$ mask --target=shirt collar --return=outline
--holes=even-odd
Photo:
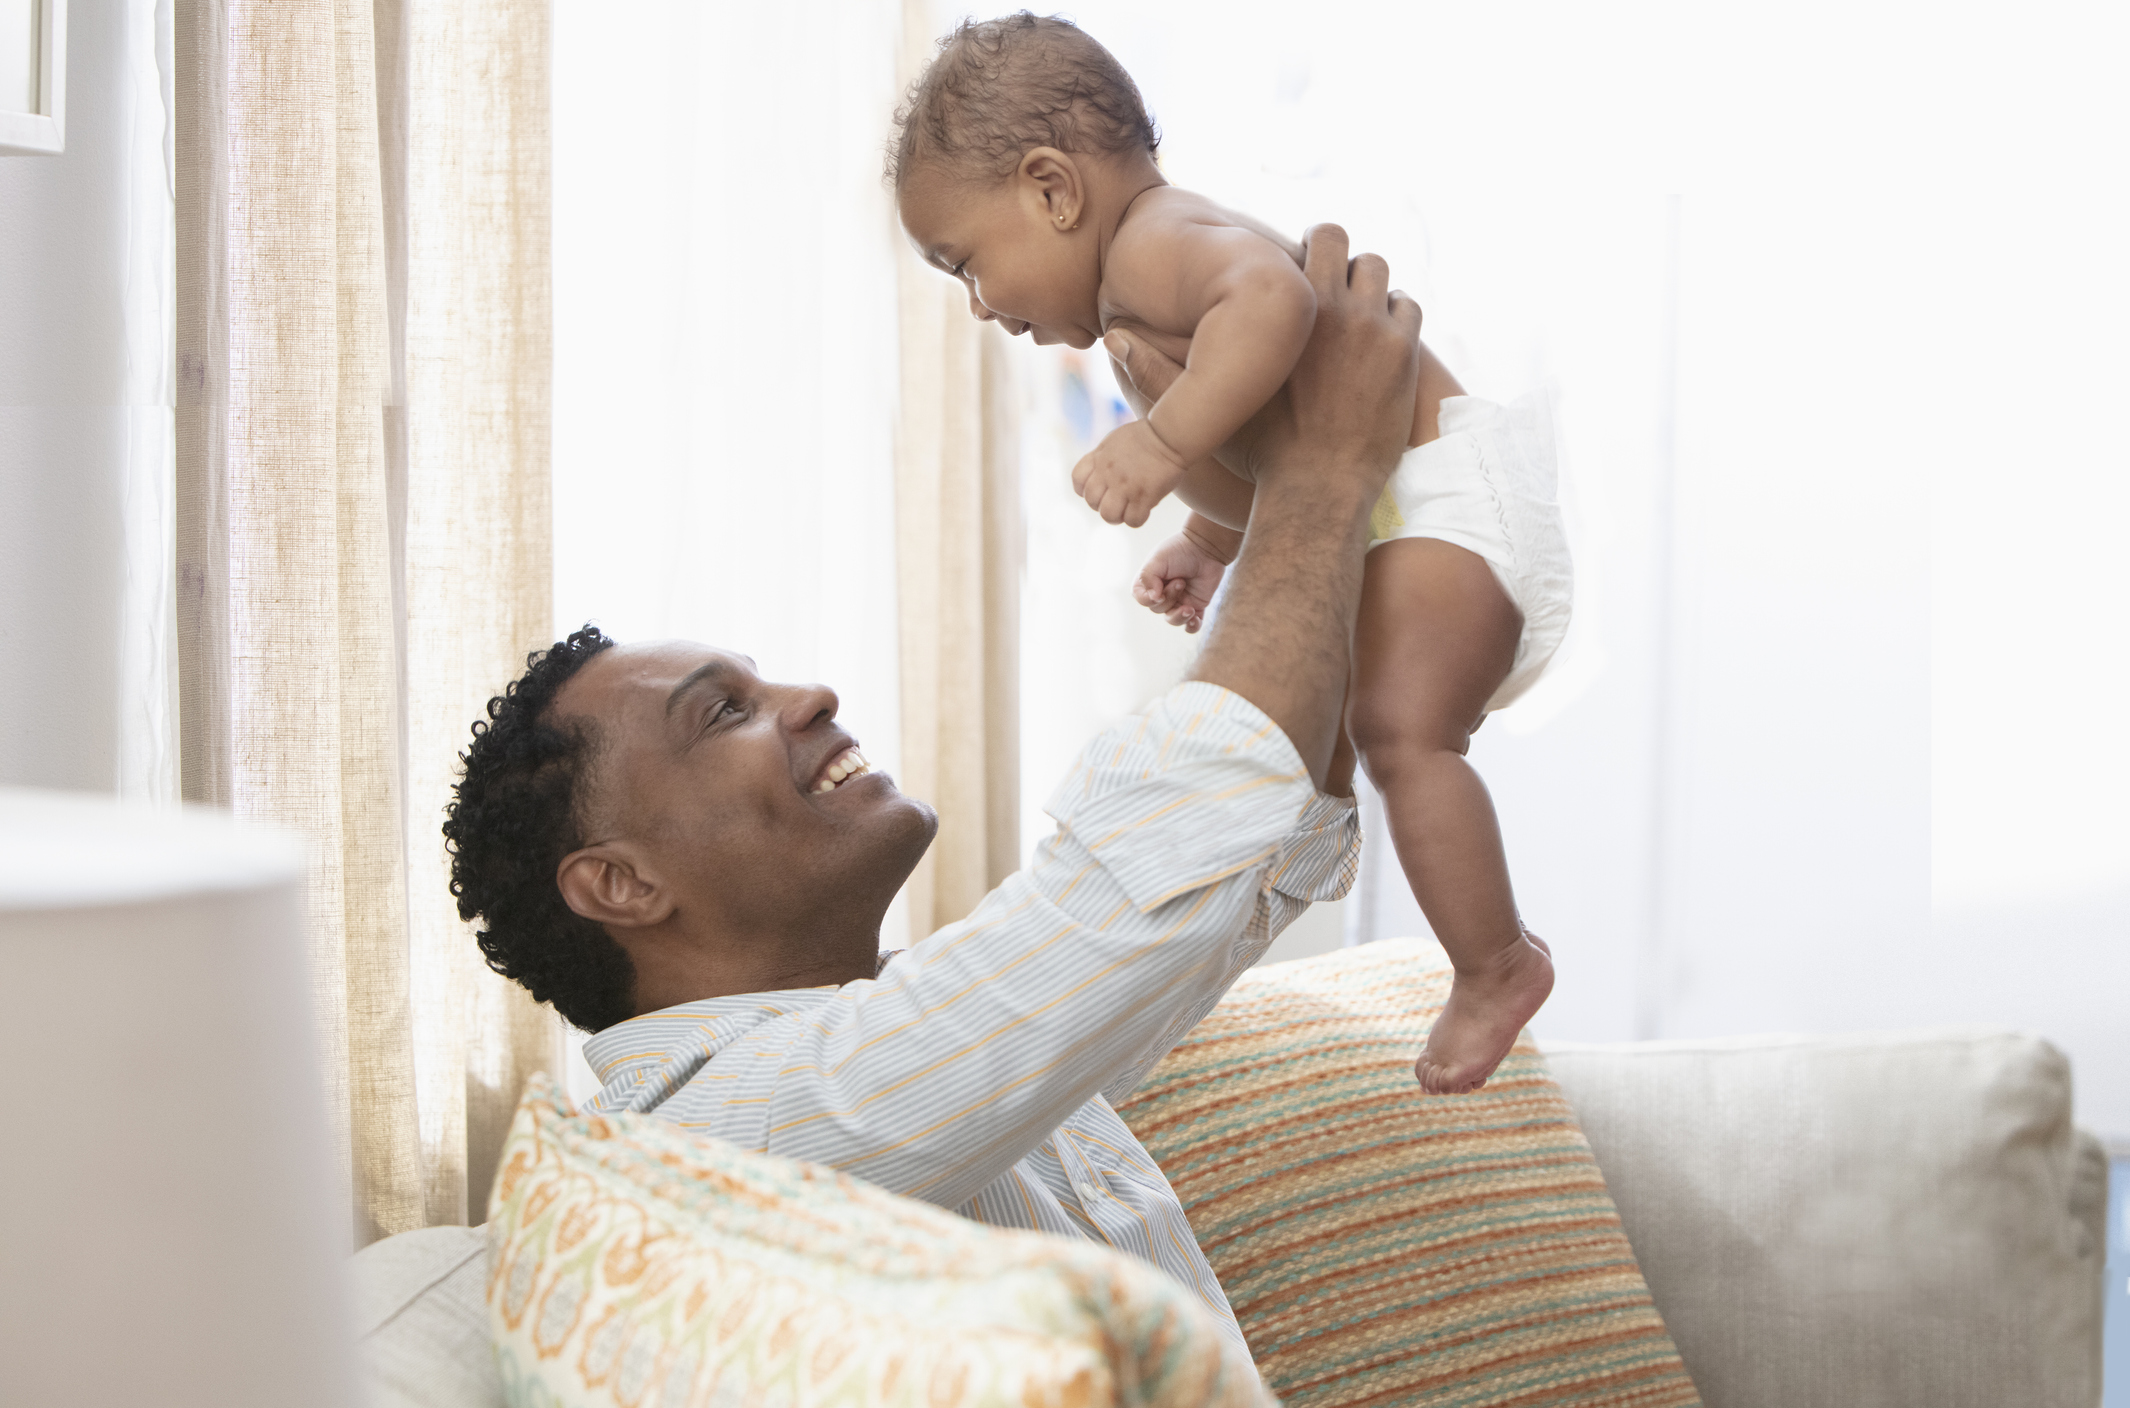
[[[678,1045],[698,1048],[706,1059],[757,1024],[792,1011],[816,1006],[834,998],[840,988],[830,985],[817,987],[725,996],[692,1001],[640,1015],[587,1036],[583,1045],[584,1058],[602,1084],[610,1083],[632,1064],[647,1061],[660,1064]]]

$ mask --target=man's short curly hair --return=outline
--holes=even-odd
[[[477,941],[491,969],[518,982],[580,1029],[597,1031],[634,1016],[634,966],[624,949],[599,925],[569,909],[555,880],[560,860],[584,844],[579,812],[581,787],[598,746],[586,724],[559,725],[544,717],[559,690],[588,660],[615,643],[589,624],[547,650],[531,654],[525,674],[488,702],[485,721],[477,721],[443,830],[451,857],[451,888],[463,920],[482,920]]]
[[[1064,17],[1039,17],[1025,10],[995,20],[965,20],[939,42],[936,56],[912,85],[897,112],[887,154],[887,180],[898,190],[918,167],[939,164],[958,175],[999,181],[1010,175],[1026,151],[1047,145],[1069,153],[1118,155],[1141,151],[1155,156],[1161,138],[1130,75],[1105,48]]]

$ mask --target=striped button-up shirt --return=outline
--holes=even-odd
[[[1239,1339],[1232,1313],[1166,1178],[1112,1109],[1312,900],[1338,897],[1350,886],[1360,843],[1352,802],[1318,795],[1296,750],[1267,716],[1239,695],[1206,683],[1185,683],[1093,740],[1048,804],[1057,831],[968,917],[910,946],[870,981],[693,1001],[623,1022],[588,1038],[584,1053],[604,1085],[588,1109],[648,1112],[742,1146],[826,1165],[985,1223],[1103,1241],[1155,1263],[1195,1290]]]

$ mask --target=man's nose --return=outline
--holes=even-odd
[[[787,685],[788,695],[781,708],[785,726],[794,733],[833,721],[840,709],[840,700],[834,690],[823,684]]]

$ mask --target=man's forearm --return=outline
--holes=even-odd
[[[1359,597],[1368,513],[1375,498],[1364,489],[1371,476],[1351,473],[1312,473],[1299,463],[1259,484],[1249,532],[1228,583],[1226,598],[1191,676],[1241,693],[1280,725],[1322,789],[1336,744],[1350,666],[1352,628]]]

